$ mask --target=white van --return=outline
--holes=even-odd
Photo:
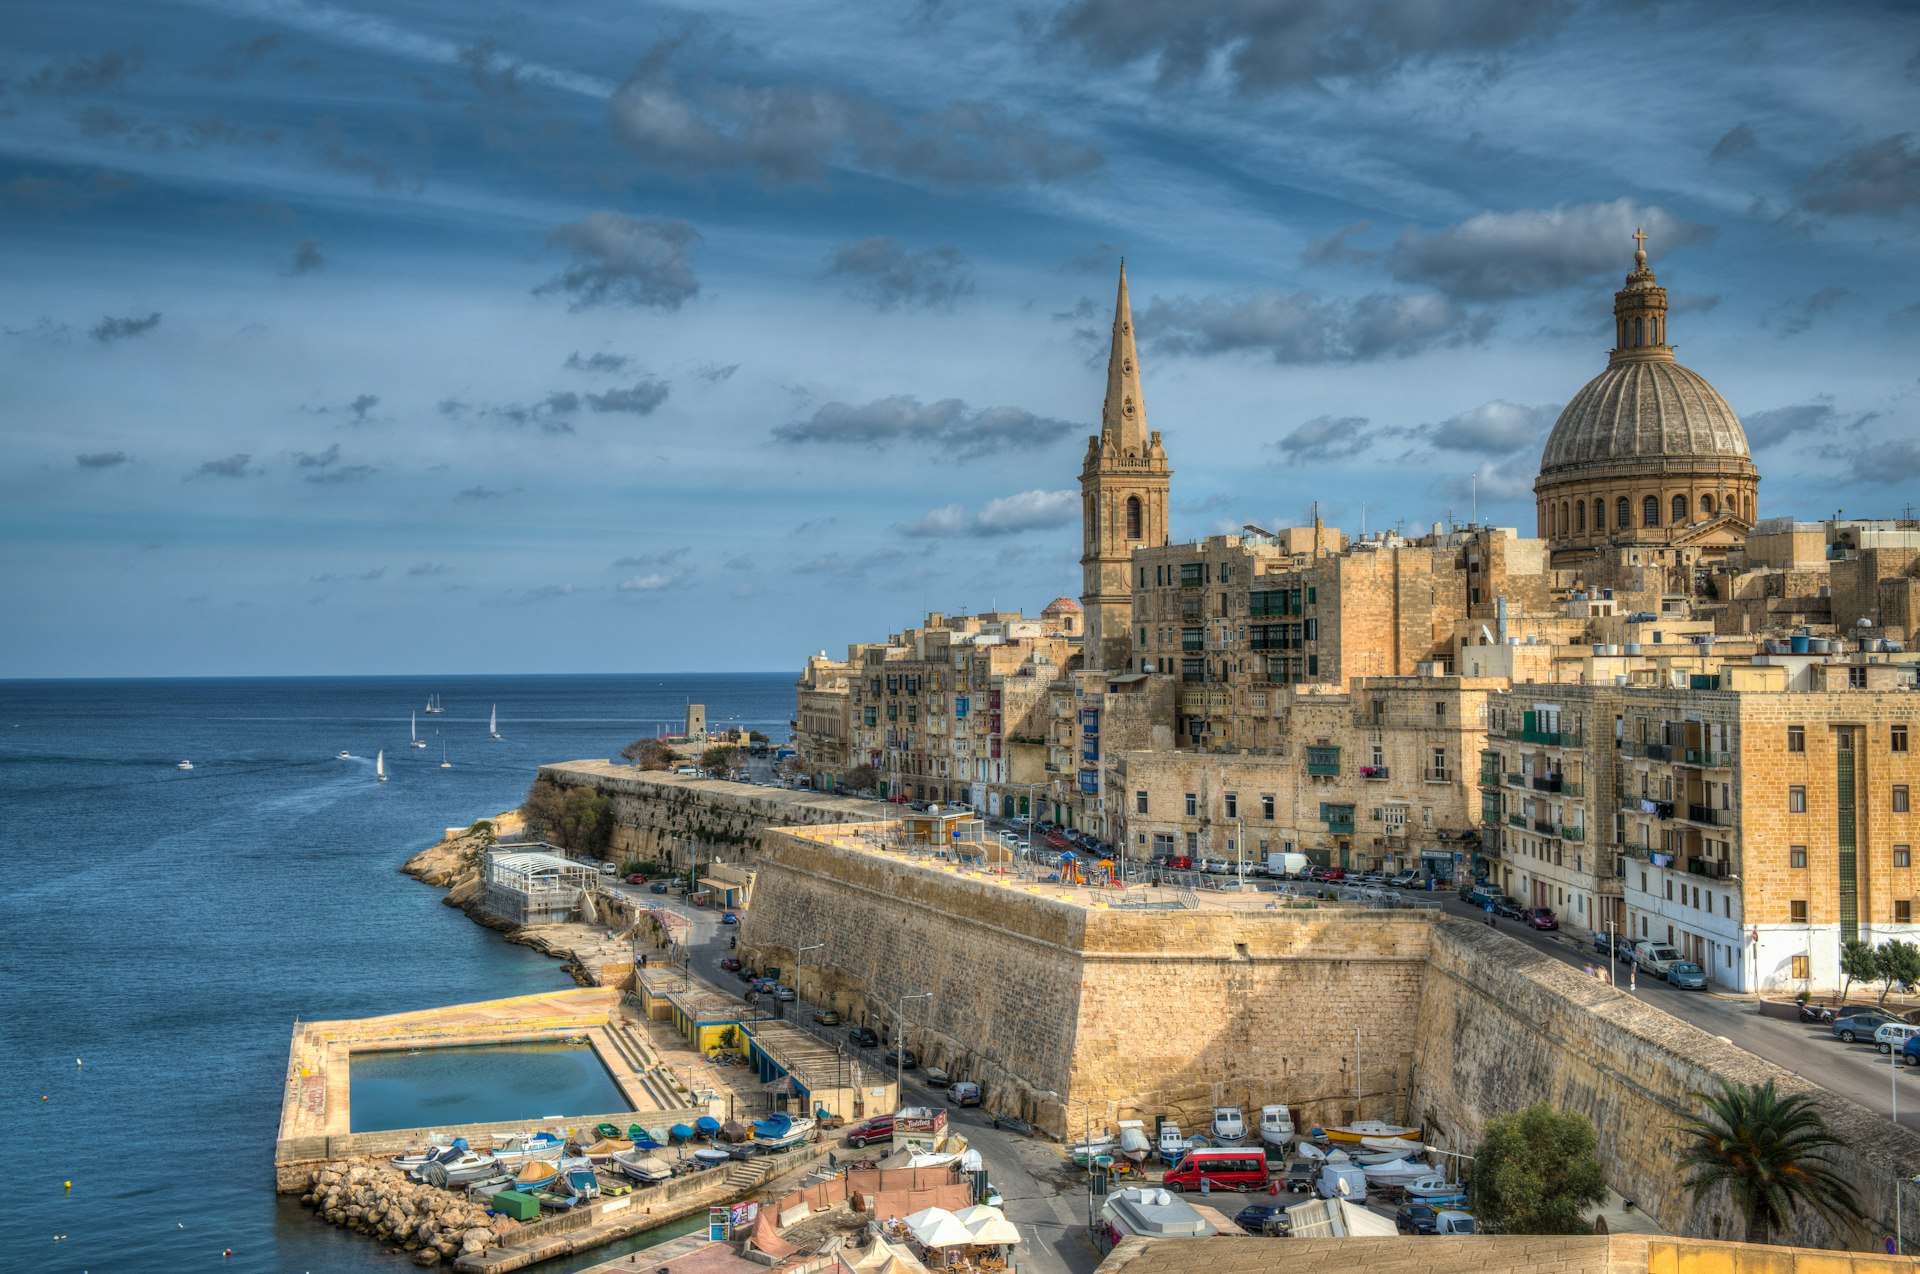
[[[600,861],[597,865],[597,870],[600,875],[605,876],[611,876],[615,874],[615,866],[612,862],[606,861]]]
[[[1315,1191],[1321,1199],[1341,1198],[1356,1205],[1364,1205],[1367,1200],[1367,1181],[1364,1171],[1359,1166],[1327,1164],[1321,1168]]]
[[[1877,1050],[1884,1055],[1903,1049],[1908,1040],[1920,1035],[1920,1026],[1896,1022],[1882,1024],[1874,1033],[1874,1040]]]

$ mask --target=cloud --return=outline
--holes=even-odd
[[[1137,316],[1137,329],[1161,351],[1174,354],[1209,355],[1246,351],[1261,353],[1280,364],[1362,362],[1481,342],[1493,326],[1492,318],[1466,311],[1445,297],[1434,294],[1397,296],[1375,293],[1350,301],[1304,292],[1264,291],[1193,298],[1156,298]]]
[[[1555,31],[1575,6],[1568,0],[1516,5],[1505,0],[1459,0],[1443,5],[1427,0],[1181,0],[1073,0],[1057,11],[1047,29],[1053,41],[1074,47],[1097,67],[1120,67],[1143,61],[1153,66],[1162,88],[1224,74],[1238,93],[1255,94],[1332,79],[1380,81],[1404,69],[1445,61],[1492,69],[1503,55]]]
[[[749,571],[755,568],[752,557],[748,555],[738,555],[726,559],[723,564],[724,569],[738,571]]]
[[[142,335],[158,326],[162,315],[156,311],[143,316],[104,317],[88,333],[97,341],[105,344]]]
[[[454,568],[442,563],[426,561],[413,564],[407,568],[406,573],[409,577],[421,578],[430,577],[451,573]]]
[[[823,184],[829,167],[852,166],[889,176],[949,185],[996,185],[1053,181],[1089,172],[1105,161],[1098,147],[1057,134],[1043,115],[1015,113],[993,102],[956,100],[915,115],[843,89],[811,84],[748,84],[710,79],[684,87],[668,66],[684,39],[658,45],[643,60],[641,70],[615,93],[609,108],[611,129],[628,153],[645,166],[685,179],[741,171],[769,185]]]
[[[285,272],[292,275],[303,275],[321,268],[325,263],[326,257],[320,250],[323,240],[307,239],[299,243]]]
[[[1068,525],[1080,516],[1080,497],[1072,490],[1052,491],[1033,490],[990,501],[971,517],[958,502],[933,510],[921,518],[897,527],[901,534],[917,538],[954,537],[993,537]]]
[[[305,469],[310,468],[324,468],[332,466],[339,458],[340,449],[338,444],[333,444],[324,452],[315,453],[295,452],[294,455],[296,467]]]
[[[327,584],[357,582],[373,582],[382,579],[386,573],[384,567],[377,567],[358,574],[341,574],[329,572],[310,577],[310,582]]]
[[[1756,148],[1757,137],[1750,123],[1743,121],[1734,126],[1717,141],[1710,151],[1708,158],[1710,163],[1716,163]]]
[[[1680,219],[1660,209],[1622,198],[1610,202],[1501,213],[1484,213],[1431,234],[1409,226],[1387,256],[1387,272],[1399,282],[1433,287],[1455,298],[1484,301],[1548,292],[1583,283],[1610,272],[1624,273],[1632,267],[1631,231],[1644,226],[1657,249],[1663,250],[1712,238],[1716,232],[1712,227]]]
[[[1823,397],[1812,402],[1754,412],[1742,417],[1741,422],[1750,447],[1755,450],[1771,447],[1787,441],[1797,435],[1813,432],[1828,432],[1839,423],[1830,398]]]
[[[602,393],[590,393],[584,396],[586,404],[594,411],[599,413],[618,412],[640,415],[649,415],[669,398],[670,388],[666,382],[652,377],[645,377],[629,388],[609,390]]]
[[[402,185],[402,175],[392,162],[369,151],[354,149],[337,121],[330,117],[323,117],[314,123],[309,134],[315,154],[325,166],[348,175],[368,179],[376,188],[389,189]],[[424,184],[416,175],[408,184],[417,190]]]
[[[850,585],[864,584],[873,572],[884,570],[889,587],[897,587],[914,582],[924,576],[924,571],[903,570],[901,565],[914,557],[914,552],[899,546],[886,546],[850,558],[835,550],[792,565],[790,569],[794,574],[831,577]]]
[[[459,491],[457,498],[468,500],[488,500],[504,498],[509,492],[476,485]]]
[[[573,596],[579,591],[571,584],[550,584],[506,594],[505,600],[515,604],[529,604]]]
[[[236,453],[226,458],[204,461],[196,471],[196,475],[232,478],[241,478],[259,471],[251,468],[252,456],[248,453]]]
[[[0,327],[0,332],[10,338],[27,339],[50,345],[64,345],[72,338],[73,330],[69,325],[55,322],[47,317],[42,317],[30,328]]]
[[[548,243],[567,252],[573,261],[563,272],[533,290],[538,295],[563,292],[569,299],[569,308],[576,311],[599,305],[622,305],[673,311],[699,293],[700,285],[687,255],[702,237],[690,223],[674,219],[653,218],[637,220],[612,211],[601,211],[554,229]]]
[[[158,153],[178,148],[196,150],[217,144],[232,145],[273,145],[281,139],[278,128],[250,129],[215,115],[179,120],[159,120],[147,119],[94,103],[73,113],[70,118],[81,134],[91,140],[120,142]]]
[[[855,280],[847,295],[870,302],[883,311],[899,307],[951,310],[959,299],[973,292],[973,277],[965,257],[954,247],[946,246],[910,253],[899,241],[883,236],[841,243],[829,255],[825,274]]]
[[[1848,459],[1852,475],[1856,480],[1888,485],[1910,482],[1920,477],[1920,441],[1908,439],[1880,443],[1857,450]]]
[[[1887,316],[1889,325],[1900,327],[1916,324],[1920,324],[1920,301],[1894,310]]]
[[[1121,249],[1116,245],[1104,241],[1093,245],[1089,250],[1070,259],[1064,263],[1064,268],[1071,271],[1086,272],[1104,272],[1114,267]]]
[[[1352,457],[1366,450],[1373,442],[1368,433],[1369,420],[1363,417],[1337,417],[1322,415],[1301,423],[1276,442],[1265,444],[1269,448],[1279,451],[1285,463],[1303,461],[1331,461]]]
[[[369,414],[381,401],[377,395],[364,393],[357,395],[347,406],[347,410],[353,415],[353,424],[363,424],[368,420]]]
[[[1914,149],[1912,133],[1899,133],[1854,150],[1823,167],[1807,184],[1799,206],[1810,211],[1847,215],[1871,215],[1894,216],[1913,206],[1920,205],[1920,150]]]
[[[630,577],[620,582],[617,586],[618,592],[648,592],[663,591],[676,587],[691,576],[690,570],[683,569],[678,571],[654,572]]]
[[[695,369],[693,373],[696,377],[709,383],[721,383],[731,378],[739,370],[741,363],[724,364],[706,363]]]
[[[25,79],[24,86],[29,93],[39,95],[67,95],[103,93],[119,90],[143,68],[144,56],[138,48],[105,52],[95,57],[76,57],[48,64]]]
[[[1778,326],[1783,333],[1795,335],[1805,332],[1821,317],[1832,312],[1841,300],[1851,295],[1848,288],[1830,285],[1818,290],[1806,298],[1795,300],[1782,307]]]
[[[633,361],[630,357],[606,352],[596,352],[587,356],[576,352],[571,353],[563,365],[566,369],[592,373],[617,373],[622,371]]]
[[[309,483],[322,484],[345,484],[366,480],[378,471],[375,467],[363,464],[356,464],[327,469],[311,473],[305,476],[304,480]]]
[[[625,556],[614,561],[612,565],[617,569],[631,570],[638,569],[642,570],[672,567],[686,557],[691,547],[682,545],[663,550],[656,553]]]
[[[1477,452],[1507,452],[1522,448],[1534,449],[1540,446],[1561,410],[1559,405],[1525,406],[1497,399],[1424,428],[1425,437],[1436,447],[1447,450]]]
[[[1370,233],[1373,227],[1369,221],[1361,220],[1349,224],[1322,238],[1312,241],[1301,254],[1302,264],[1321,265],[1343,262],[1363,263],[1378,259],[1382,254],[1376,251],[1355,248],[1348,241],[1352,238]]]
[[[809,419],[776,426],[772,435],[786,443],[861,444],[880,450],[896,442],[921,444],[968,458],[1003,449],[1038,450],[1061,439],[1077,428],[1072,422],[1039,416],[1014,406],[972,410],[962,400],[950,399],[924,404],[911,395],[898,395],[858,405],[835,401],[819,406]]]
[[[128,463],[131,459],[125,451],[115,451],[77,454],[75,458],[77,467],[88,470],[98,470],[116,467]]]
[[[0,185],[0,205],[23,211],[57,214],[78,211],[97,203],[114,199],[136,188],[139,184],[136,180],[123,174],[102,170],[90,174],[83,179],[26,174]]]
[[[1465,504],[1473,500],[1496,502],[1531,499],[1538,472],[1538,455],[1530,451],[1522,451],[1502,459],[1482,461],[1469,475],[1439,477],[1429,488],[1435,495]]]

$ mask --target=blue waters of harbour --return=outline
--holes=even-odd
[[[734,675],[0,682],[0,1106],[7,1145],[7,1249],[0,1266],[10,1271],[396,1271],[415,1267],[365,1237],[329,1228],[274,1191],[271,1158],[293,1021],[355,1017],[572,985],[555,961],[504,941],[440,902],[441,893],[397,873],[398,864],[451,827],[516,806],[540,762],[615,755],[629,741],[680,721],[686,701],[705,702],[713,728],[736,723],[784,740],[792,706],[791,673]],[[407,747],[408,713],[438,693],[446,715],[419,718],[429,749]],[[391,782],[375,784],[372,756],[384,747]],[[503,741],[487,738],[487,712],[497,702]],[[439,769],[443,738],[453,769]],[[542,1265],[559,1272],[591,1262]]]
[[[531,1124],[556,1114],[594,1114],[621,1111],[625,1103],[609,1072],[589,1045],[512,1044],[473,1047],[355,1054],[351,1068],[351,1129],[355,1133],[476,1123],[527,1121]]]

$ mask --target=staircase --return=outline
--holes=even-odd
[[[727,1171],[724,1178],[724,1184],[730,1192],[743,1192],[758,1186],[766,1179],[773,1165],[766,1161],[746,1160],[735,1163]]]

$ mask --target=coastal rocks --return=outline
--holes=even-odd
[[[509,1218],[493,1217],[461,1195],[410,1182],[377,1161],[341,1160],[325,1163],[310,1171],[308,1188],[299,1199],[330,1224],[350,1228],[411,1253],[416,1264],[433,1266],[461,1255],[482,1253],[519,1225]]]

